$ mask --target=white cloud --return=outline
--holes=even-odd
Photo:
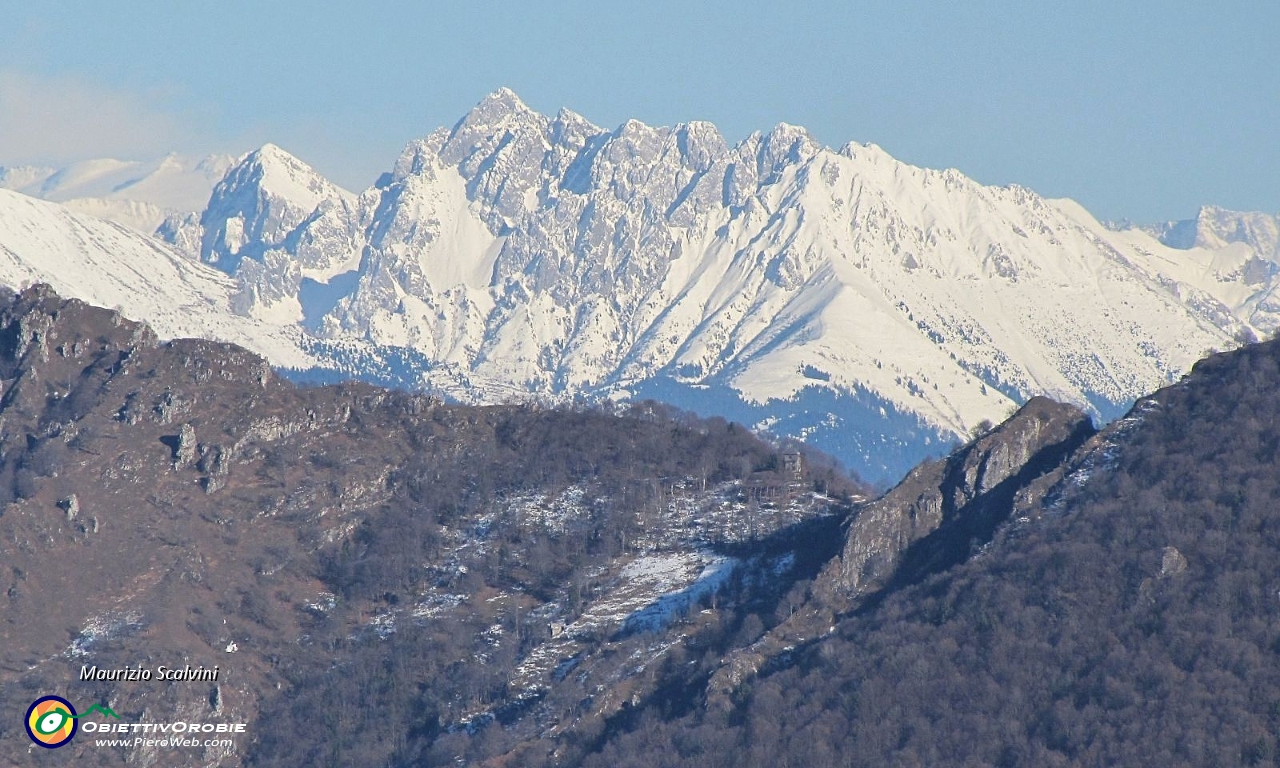
[[[10,69],[0,69],[0,165],[33,164],[60,164],[91,158],[147,159],[176,150],[190,152],[209,144],[207,133],[200,126],[200,120],[178,108],[162,94],[142,94],[113,88],[70,77],[45,77]]]

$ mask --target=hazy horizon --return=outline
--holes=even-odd
[[[230,3],[209,11],[147,1],[131,6],[128,14],[87,1],[13,8],[0,40],[0,164],[61,164],[94,157],[146,159],[174,151],[191,154],[241,152],[268,142],[279,144],[343,186],[361,190],[389,167],[406,142],[453,123],[486,94],[505,85],[544,114],[566,107],[609,129],[632,117],[657,126],[699,119],[715,123],[731,143],[781,122],[803,125],[826,146],[871,142],[912,165],[958,169],[985,184],[1022,184],[1048,197],[1072,197],[1100,218],[1156,221],[1191,217],[1205,203],[1240,210],[1280,211],[1280,154],[1271,149],[1270,129],[1280,118],[1280,51],[1270,41],[1280,22],[1280,6],[1246,2],[1208,16],[1191,3],[1077,4],[1070,8],[1006,8],[991,1],[957,6],[940,3],[816,3],[797,8],[717,1],[690,6],[665,1],[621,9],[577,2],[548,6],[480,7],[455,3],[430,9],[399,1],[348,13],[317,13],[312,5]]]

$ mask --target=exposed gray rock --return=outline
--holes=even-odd
[[[847,601],[885,584],[895,571],[908,548],[948,524],[965,540],[940,543],[947,550],[983,543],[997,525],[1010,515],[1014,494],[1084,442],[1094,431],[1088,416],[1075,407],[1038,397],[1031,400],[1005,423],[945,459],[916,467],[899,485],[851,519],[843,552],[828,570],[825,589]],[[954,559],[939,551],[921,552],[914,566],[918,571],[937,558]]]
[[[1161,577],[1170,577],[1178,575],[1186,571],[1188,564],[1186,559],[1177,548],[1171,546],[1163,549],[1160,574]]]
[[[67,497],[58,502],[58,507],[65,511],[67,520],[72,521],[76,519],[80,511],[80,504],[77,495],[73,493]]]
[[[943,459],[918,465],[897,487],[855,513],[846,526],[844,550],[827,565],[815,581],[810,602],[751,646],[729,655],[707,684],[708,707],[727,708],[730,695],[772,660],[830,630],[835,615],[854,609],[864,600],[895,584],[912,582],[963,561],[990,540],[996,528],[1011,516],[1020,493],[1058,466],[1095,433],[1090,417],[1075,407],[1036,396],[1005,422]]]
[[[190,423],[186,423],[181,427],[174,452],[174,469],[179,469],[191,465],[196,458],[197,446],[194,429]]]

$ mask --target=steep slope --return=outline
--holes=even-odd
[[[1076,408],[1036,396],[1002,424],[938,461],[924,461],[886,494],[859,509],[846,523],[841,551],[824,568],[811,588],[810,600],[749,647],[731,653],[712,677],[706,693],[715,706],[727,706],[727,700],[761,669],[775,665],[797,647],[829,632],[836,616],[863,607],[865,603],[959,564],[990,542],[997,528],[1007,522],[1016,509],[1037,501],[1044,485],[1060,480],[1061,467],[1095,433],[1089,418]]]
[[[1280,612],[1274,589],[1280,577],[1280,532],[1274,508],[1280,485],[1276,467],[1280,418],[1280,342],[1273,341],[1210,357],[1196,366],[1183,382],[1156,392],[1025,487],[1003,510],[1009,518],[989,544],[955,567],[928,575],[834,620],[828,629],[720,707],[687,710],[673,721],[657,716],[670,697],[630,716],[593,746],[583,765],[809,765],[1048,765],[1061,766],[1266,765],[1274,762],[1280,678],[1275,662]]]
[[[153,161],[125,161],[102,159],[78,162],[62,168],[34,167],[0,167],[0,187],[42,199],[62,203],[72,210],[125,225],[145,234],[152,234],[169,216],[202,210],[208,203],[212,187],[232,165],[234,157],[215,155],[197,159],[171,154]]]
[[[0,300],[0,637],[0,706],[15,712],[47,692],[111,707],[125,721],[247,722],[249,735],[185,752],[144,745],[99,748],[83,733],[70,749],[77,764],[278,765],[350,764],[669,765],[1262,765],[1273,759],[1280,678],[1272,658],[1280,642],[1280,531],[1275,523],[1280,441],[1280,341],[1214,355],[1095,435],[1081,410],[1038,398],[946,459],[921,466],[883,498],[850,511],[812,488],[854,490],[806,459],[797,482],[785,457],[724,421],[674,420],[654,406],[632,408],[623,417],[516,406],[474,408],[360,385],[299,389],[246,350],[199,340],[162,343],[145,327],[38,287]],[[719,697],[707,687],[728,664],[817,605],[826,606],[825,625],[781,648],[752,680]],[[219,665],[219,680],[169,684],[76,679],[84,665],[107,668]],[[15,762],[27,739],[12,721],[0,724],[0,754]]]
[[[72,213],[64,207],[0,189],[0,284],[13,288],[45,282],[61,292],[98,306],[118,308],[128,316],[144,318],[163,338],[200,337],[240,343],[269,356],[277,364],[309,368],[316,360],[302,349],[299,329],[270,325],[232,312],[235,282],[222,273],[188,259],[163,243],[111,222]]]
[[[306,320],[301,300],[307,283],[327,283],[337,274],[354,268],[359,256],[349,234],[355,227],[354,196],[324,179],[306,164],[270,143],[240,159],[217,184],[201,214],[167,220],[157,234],[199,260],[236,277],[240,286],[236,306],[240,313],[283,323],[295,323]],[[322,248],[313,242],[320,237]]]
[[[1230,249],[1174,250],[1139,232],[1113,232],[1069,201],[1048,201],[1021,187],[985,188],[957,173],[908,167],[872,145],[824,149],[799,128],[784,124],[730,147],[712,124],[696,122],[658,129],[632,120],[609,132],[566,110],[553,117],[538,114],[505,88],[486,98],[454,127],[410,144],[388,175],[353,201],[304,173],[318,207],[282,219],[263,205],[211,206],[202,217],[201,257],[238,277],[241,312],[281,319],[296,318],[327,341],[355,339],[412,352],[431,362],[425,381],[456,398],[484,402],[531,395],[552,398],[649,396],[767,428],[824,446],[873,479],[890,480],[985,420],[1000,420],[1032,395],[1044,394],[1112,419],[1139,395],[1174,380],[1205,352],[1275,324],[1272,304],[1255,299],[1249,270],[1234,270]],[[248,164],[224,181],[226,196],[240,185],[257,201]]]
[[[847,601],[889,585],[890,579],[908,583],[960,562],[989,541],[996,527],[1005,522],[1013,507],[1015,496],[1038,478],[1054,469],[1095,433],[1088,417],[1076,408],[1035,397],[1001,425],[943,460],[921,464],[890,492],[861,511],[849,524],[842,553],[820,584],[832,597]]]
[[[306,354],[276,356],[274,342],[214,332],[272,355],[272,361],[320,381],[348,377],[433,391],[467,403],[653,398],[811,442],[878,483],[894,482],[923,456],[940,454],[984,420],[998,421],[1035,394],[1073,403],[1105,422],[1143,393],[1173,380],[1207,350],[1225,348],[1280,328],[1273,218],[1206,210],[1191,249],[1170,248],[1142,229],[1112,231],[1071,201],[1047,201],[1024,189],[982,187],[957,172],[914,169],[872,145],[822,148],[798,127],[782,125],[732,146],[707,122],[657,129],[632,120],[610,132],[567,110],[548,118],[505,89],[489,96],[452,128],[411,143],[380,183],[356,197],[272,144],[242,157],[220,180],[200,214],[169,215],[158,234],[182,252],[233,277],[230,291],[201,277],[210,303],[236,314],[209,325],[287,329]],[[119,162],[51,175],[29,169],[9,172],[10,184],[64,196],[125,178],[113,195],[160,186],[172,158],[150,173]],[[68,292],[81,284],[54,276],[19,237],[23,278],[38,273]],[[157,309],[129,308],[161,327],[184,311],[161,297]]]

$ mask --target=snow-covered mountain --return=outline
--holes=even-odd
[[[0,167],[0,187],[42,199],[63,203],[72,210],[117,222],[149,235],[170,215],[201,210],[207,205],[212,188],[236,161],[233,156],[219,155],[194,158],[171,154],[151,161],[123,161],[112,159],[98,159],[78,162],[61,168],[30,166]]]
[[[315,365],[320,361],[306,351],[303,335],[297,328],[273,326],[232,311],[236,283],[225,274],[194,261],[164,243],[117,224],[68,210],[63,206],[0,189],[0,284],[14,289],[45,282],[61,294],[99,306],[118,309],[127,318],[145,319],[162,338],[201,337],[237,343],[259,352],[280,365],[303,368]]]
[[[160,237],[176,244],[192,256],[238,277],[242,290],[236,307],[247,314],[274,315],[288,324],[298,318],[265,311],[285,295],[297,295],[302,279],[330,280],[331,271],[315,268],[329,259],[328,251],[347,253],[353,248],[346,235],[353,230],[356,196],[332,184],[296,158],[271,144],[244,156],[213,189],[203,212],[169,219],[157,230]],[[323,253],[310,246],[315,237],[323,237],[327,247]]]
[[[872,144],[825,149],[799,127],[782,125],[732,146],[707,122],[655,128],[633,120],[608,131],[569,111],[542,116],[505,89],[488,96],[457,124],[411,143],[375,186],[354,196],[279,148],[267,145],[230,168],[200,214],[169,218],[158,233],[191,259],[227,274],[212,303],[275,333],[295,333],[316,377],[358,376],[386,383],[429,387],[468,402],[651,397],[807,440],[840,457],[870,480],[889,481],[987,419],[999,421],[1034,393],[1074,402],[1107,419],[1122,411],[1133,399],[1177,378],[1207,351],[1280,326],[1280,302],[1274,294],[1277,256],[1246,243],[1206,242],[1176,249],[1141,229],[1110,230],[1073,202],[1046,200],[1021,187],[983,187],[958,172],[921,169],[899,162]]]
[[[507,89],[490,95],[453,127],[412,143],[375,187],[350,197],[275,147],[266,148],[227,175],[196,228],[177,229],[169,237],[238,279],[238,309],[254,317],[302,324],[322,339],[357,339],[417,352],[432,363],[424,381],[463,399],[649,396],[812,439],[873,478],[888,479],[985,419],[999,420],[1032,394],[1049,394],[1110,418],[1138,396],[1176,378],[1209,349],[1231,346],[1235,337],[1275,329],[1280,317],[1270,278],[1258,284],[1254,249],[1211,243],[1175,250],[1140,230],[1111,231],[1071,201],[1049,201],[1021,187],[983,187],[954,170],[932,171],[900,163],[873,144],[824,149],[799,127],[782,125],[732,146],[707,122],[655,128],[633,120],[607,131],[566,110],[551,118],[531,110]]]
[[[1181,249],[1200,247],[1220,249],[1234,243],[1246,245],[1256,251],[1260,257],[1274,259],[1280,255],[1280,214],[1232,211],[1212,206],[1203,206],[1194,219],[1167,222],[1141,228],[1171,247]],[[1130,224],[1117,229],[1134,228]]]

